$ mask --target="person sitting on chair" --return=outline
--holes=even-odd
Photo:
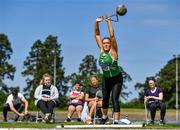
[[[34,96],[36,100],[35,101],[35,106],[36,104],[37,108],[41,108],[40,109],[45,116],[44,119],[47,122],[49,122],[52,116],[54,108],[56,104],[56,100],[58,99],[59,95],[57,88],[53,85],[51,83],[52,79],[51,75],[50,75],[47,73],[46,72],[43,76],[41,84],[37,87],[35,91]]]
[[[87,122],[86,120],[87,124],[92,124],[92,117],[94,113],[94,110],[96,106],[102,106],[102,91],[101,91],[99,86],[98,85],[98,81],[96,77],[94,76],[93,75],[90,79],[91,83],[91,87],[90,87],[85,95],[85,101],[89,102],[88,103],[89,108],[90,108],[87,120]],[[98,112],[99,115],[99,113],[102,114],[100,108]]]
[[[162,102],[163,100],[163,92],[161,88],[157,86],[155,79],[151,79],[148,81],[149,87],[149,89],[145,92],[145,96],[144,99],[146,104],[147,102],[147,107],[149,108],[151,115],[151,124],[154,124],[154,121],[156,113],[156,109],[159,108],[160,110],[160,124],[164,124],[164,119],[166,111],[166,105]]]
[[[8,111],[13,111],[16,115],[15,119],[13,120],[17,121],[19,117],[23,117],[28,114],[28,102],[25,98],[20,92],[19,94],[19,90],[17,88],[13,88],[15,89],[12,89],[12,93],[7,97],[7,100],[3,108],[3,111],[4,121],[7,122],[7,115]],[[24,113],[23,111],[24,109]]]
[[[70,101],[68,109],[67,117],[66,121],[69,122],[71,121],[71,118],[74,112],[77,111],[78,117],[78,119],[77,119],[80,123],[81,119],[81,114],[83,106],[83,102],[84,92],[81,91],[81,86],[80,82],[75,82],[73,92],[72,90],[69,96],[70,100]]]

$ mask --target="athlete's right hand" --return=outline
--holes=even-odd
[[[104,17],[103,16],[99,16],[101,17],[96,18],[96,22],[100,22],[104,21]]]

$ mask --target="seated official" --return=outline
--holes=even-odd
[[[151,124],[154,124],[154,121],[155,117],[157,108],[161,109],[160,110],[160,124],[164,124],[165,123],[164,120],[165,115],[166,111],[166,106],[163,102],[163,92],[161,88],[157,86],[156,81],[154,79],[150,79],[148,82],[149,86],[149,89],[146,91],[144,99],[147,104],[148,109],[149,108],[151,115]]]
[[[13,111],[16,115],[15,119],[13,120],[17,121],[19,117],[22,117],[28,114],[28,102],[25,98],[21,93],[20,94],[18,89],[13,89],[11,94],[7,97],[7,100],[4,106],[3,107],[3,113],[5,123],[7,120],[7,115],[8,111]],[[24,109],[24,113],[23,111]]]
[[[69,96],[70,100],[69,106],[68,108],[68,112],[66,121],[69,122],[71,121],[71,118],[74,112],[77,111],[78,119],[77,119],[80,123],[81,119],[81,114],[83,106],[83,102],[84,92],[81,91],[81,86],[79,82],[76,82],[74,85],[74,87]]]
[[[58,99],[59,95],[57,88],[53,85],[51,84],[52,80],[51,74],[50,76],[47,72],[46,74],[44,74],[40,85],[36,88],[34,95],[34,96],[36,100],[35,99],[35,104],[42,112],[45,116],[44,115],[44,120],[47,122],[49,122],[51,119],[53,112],[53,110],[56,105],[56,100]]]
[[[88,124],[92,124],[92,117],[94,114],[94,110],[96,106],[102,106],[102,91],[101,91],[99,86],[98,85],[98,81],[96,77],[94,76],[93,75],[90,79],[91,85],[85,95],[85,101],[89,102],[88,103],[89,109],[90,107],[88,117],[86,123]],[[98,112],[97,110],[98,113],[95,114],[102,114],[100,108]]]

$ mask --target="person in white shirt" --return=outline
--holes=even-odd
[[[7,98],[7,100],[4,106],[3,107],[3,113],[5,123],[7,120],[7,115],[8,111],[12,111],[17,115],[14,120],[16,121],[20,118],[18,117],[22,117],[28,114],[28,102],[25,98],[18,90],[19,89],[15,89],[15,87],[12,91],[12,92]],[[24,113],[23,111],[24,109]]]
[[[52,76],[50,74],[46,73],[43,76],[41,82],[40,80],[40,84],[36,89],[34,95],[35,101],[35,105],[41,110],[44,115],[44,119],[46,122],[46,123],[50,122],[51,118],[52,118],[53,110],[54,109],[56,105],[56,101],[57,101],[59,97],[59,93],[57,88],[53,85],[51,84],[52,82]]]

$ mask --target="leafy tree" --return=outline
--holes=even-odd
[[[0,100],[1,98],[0,103],[0,107],[1,111],[4,103],[5,103],[7,96],[6,94],[5,96],[5,93],[1,91],[0,92]]]
[[[11,44],[8,39],[8,37],[4,34],[0,34],[0,91],[2,91],[6,93],[8,93],[8,89],[7,85],[2,81],[7,78],[8,79],[13,80],[15,71],[16,71],[16,69],[13,65],[8,62],[8,59],[9,61],[13,52],[12,47],[11,49]]]
[[[175,59],[171,59],[160,71],[159,73],[155,74],[154,78],[156,78],[158,86],[161,86],[159,87],[163,88],[164,96],[164,101],[166,102],[167,106],[173,108],[175,104],[175,101],[176,97],[175,99],[176,85],[176,72],[175,63]],[[145,83],[137,83],[135,86],[135,88],[140,90],[139,95],[139,99],[142,103],[144,99],[144,95],[145,91],[148,87],[148,78],[152,78],[151,77],[147,77]],[[178,63],[180,63],[180,58],[178,58]],[[178,69],[180,70],[180,68],[178,65]],[[180,76],[179,79],[177,80],[180,80]],[[179,73],[180,75],[180,72]]]
[[[22,75],[26,77],[27,86],[28,87],[24,88],[24,93],[25,91],[27,97],[33,97],[35,89],[38,86],[43,74],[46,73],[48,73],[52,75],[53,77],[54,73],[54,68],[56,68],[56,82],[55,86],[57,87],[59,91],[60,97],[65,95],[67,91],[67,87],[63,84],[66,84],[67,81],[63,79],[65,79],[64,74],[64,70],[65,70],[62,65],[63,59],[63,58],[61,55],[61,44],[59,44],[56,37],[49,35],[44,42],[42,42],[39,40],[36,41],[31,48],[31,50],[29,53],[29,55],[24,62],[24,66],[25,70],[22,73]],[[54,59],[56,62],[56,64],[54,64]]]
[[[24,62],[24,66],[25,70],[22,73],[23,76],[26,77],[27,86],[28,87],[24,88],[25,96],[32,97],[33,97],[35,88],[38,86],[42,76],[44,72],[44,67],[42,61],[44,56],[43,55],[43,51],[42,53],[43,47],[43,43],[39,40],[37,40],[33,45],[31,48],[31,51],[29,52],[29,56],[27,56],[26,60]]]
[[[88,89],[87,88],[90,84],[90,76],[95,75],[97,75],[98,79],[100,79],[99,76],[101,76],[100,71],[97,67],[96,62],[97,62],[97,58],[96,60],[93,55],[86,55],[84,59],[82,59],[82,62],[79,67],[79,72],[78,74],[74,73],[73,73],[69,76],[68,76],[71,83],[72,84],[76,83],[74,82],[76,81],[80,81],[83,86],[84,89]]]
[[[165,100],[168,106],[172,108],[175,107],[176,91],[176,60],[175,58],[168,61],[168,62],[160,71],[157,75],[156,73],[157,79],[157,83],[158,81],[159,86],[163,87],[164,91],[164,94]],[[180,57],[178,57],[178,64],[180,64]],[[178,81],[180,81],[180,77],[178,77]],[[179,69],[180,70],[180,65],[179,67],[178,65],[178,71]],[[180,72],[180,71],[179,71],[178,74],[179,76]],[[177,92],[180,94],[180,91]],[[178,86],[180,85],[178,82]]]
[[[100,80],[101,75],[100,72],[100,71],[97,67],[97,59],[95,59],[93,55],[86,55],[84,59],[83,58],[82,62],[79,67],[79,73],[81,81],[84,87],[87,88],[89,85],[90,87],[90,76],[95,75],[97,76],[98,80]],[[102,81],[98,81],[101,83]]]
[[[97,67],[97,63],[96,65],[97,59],[95,59],[93,55],[86,55],[84,59],[83,58],[82,62],[79,67],[79,72],[81,76],[90,76],[95,74],[100,73],[100,71]]]
[[[123,91],[125,90],[129,87],[126,86],[126,82],[128,82],[132,81],[132,79],[130,75],[121,67],[119,66],[123,76],[123,82],[122,89],[121,96],[124,100],[128,100],[126,99],[128,98],[131,93],[132,95],[132,92],[131,91],[127,92]]]

